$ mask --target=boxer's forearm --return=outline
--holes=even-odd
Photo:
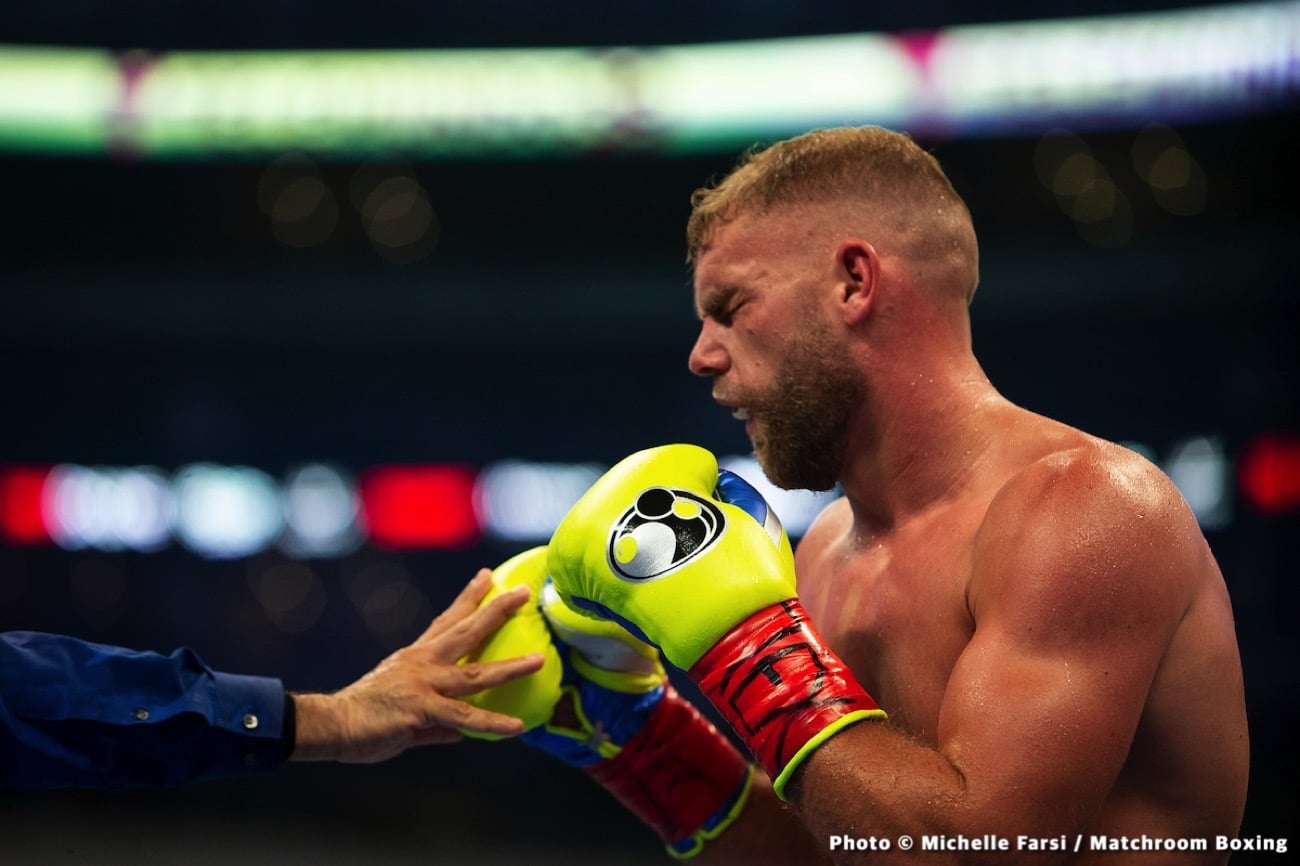
[[[814,839],[791,807],[778,799],[766,778],[756,778],[744,811],[734,824],[707,846],[699,856],[690,862],[699,866],[749,866],[756,863],[813,865],[832,863],[827,846]]]

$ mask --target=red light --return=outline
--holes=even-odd
[[[25,545],[50,543],[51,538],[42,513],[42,498],[45,482],[51,471],[50,467],[9,466],[0,468],[0,537],[11,543]]]
[[[473,504],[475,473],[467,467],[447,465],[421,465],[417,466],[381,466],[370,471],[361,478],[362,508],[370,538],[377,544],[394,549],[450,549],[468,546],[479,539],[480,528]]]
[[[1245,497],[1255,508],[1266,514],[1276,515],[1300,508],[1300,437],[1280,434],[1267,434],[1254,439],[1244,450],[1238,466],[1238,483]]]

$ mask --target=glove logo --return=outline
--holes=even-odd
[[[632,506],[616,522],[610,534],[607,552],[608,563],[615,574],[626,580],[635,581],[651,580],[668,574],[704,552],[722,536],[726,523],[723,513],[714,502],[686,490],[655,487],[641,492]]]

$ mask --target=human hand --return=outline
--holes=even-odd
[[[490,586],[491,571],[481,570],[417,640],[395,652],[357,681],[333,694],[294,694],[297,733],[290,761],[329,760],[350,763],[373,763],[389,759],[414,746],[458,741],[466,730],[501,736],[517,736],[525,727],[517,718],[474,706],[457,699],[537,672],[544,660],[539,653],[490,662],[457,664],[491,635],[530,597],[526,587],[516,587],[479,606]]]
[[[522,586],[529,588],[532,601],[516,610],[509,620],[466,658],[478,663],[540,652],[546,660],[536,673],[462,698],[474,706],[522,719],[526,728],[522,740],[572,765],[583,766],[617,753],[623,742],[640,728],[663,695],[666,676],[656,651],[613,622],[588,619],[566,608],[546,578],[546,548],[538,547],[517,555],[494,570],[493,587],[484,601]],[[494,734],[465,730],[471,736],[495,738]]]

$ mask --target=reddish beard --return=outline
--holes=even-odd
[[[847,449],[850,419],[863,400],[864,382],[825,325],[811,313],[802,315],[794,337],[780,357],[771,386],[741,403],[749,407],[752,420],[751,439],[758,461],[771,482],[784,489],[830,490],[837,483]]]

